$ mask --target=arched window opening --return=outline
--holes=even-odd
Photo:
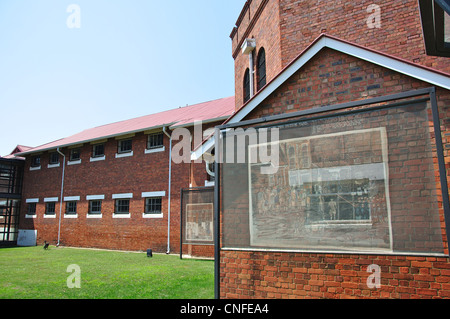
[[[248,68],[247,68],[244,75],[244,83],[243,87],[244,103],[246,103],[250,98],[250,73]]]
[[[257,59],[257,90],[259,91],[262,87],[266,85],[266,62],[265,51],[262,47],[259,51]]]

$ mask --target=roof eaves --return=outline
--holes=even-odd
[[[129,134],[142,132],[146,131],[165,127],[169,127],[177,123],[175,122],[165,124],[134,130],[123,132],[116,134],[101,136],[92,139],[88,139],[76,141],[71,143],[64,143],[56,145],[52,145],[51,147],[43,147],[46,145],[54,143],[64,140],[65,138],[48,143],[42,145],[20,153],[16,153],[16,155],[21,156],[29,155],[35,153],[39,152],[43,152],[60,148],[68,147],[81,144],[89,143],[105,139],[113,138]]]

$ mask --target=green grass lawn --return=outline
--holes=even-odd
[[[152,258],[147,257],[145,253],[117,252],[68,248],[57,248],[51,245],[48,251],[40,247],[0,248],[0,299],[10,298],[15,299],[97,299],[210,299],[214,297],[214,262],[209,260],[180,259],[179,256],[159,254],[153,254]],[[80,288],[68,288],[67,281],[72,272],[67,272],[67,267],[73,264],[78,265],[80,270]]]

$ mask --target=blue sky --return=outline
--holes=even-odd
[[[234,95],[234,66],[229,35],[245,2],[244,0],[173,0],[169,1],[133,0],[0,0],[0,104],[1,114],[0,155],[7,155],[17,144],[36,146],[77,133],[83,129],[170,109]],[[76,4],[80,9],[80,28],[69,28],[67,22],[73,12],[66,12],[70,4]]]

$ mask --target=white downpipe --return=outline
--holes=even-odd
[[[60,240],[61,222],[62,213],[63,197],[64,184],[65,168],[65,156],[60,150],[58,146],[57,151],[58,153],[63,156],[63,166],[62,175],[61,190],[60,199],[59,216],[58,235],[57,246],[61,245],[60,244]]]
[[[252,50],[249,54],[249,68],[250,82],[249,87],[250,85],[250,98],[253,97],[254,93],[254,77],[253,60],[253,52]]]
[[[170,231],[171,211],[171,175],[172,161],[171,157],[172,149],[172,139],[171,135],[167,134],[166,127],[163,127],[163,131],[165,135],[169,137],[170,142],[169,151],[169,170],[168,191],[168,220],[167,241],[167,249],[166,254],[170,254]]]

